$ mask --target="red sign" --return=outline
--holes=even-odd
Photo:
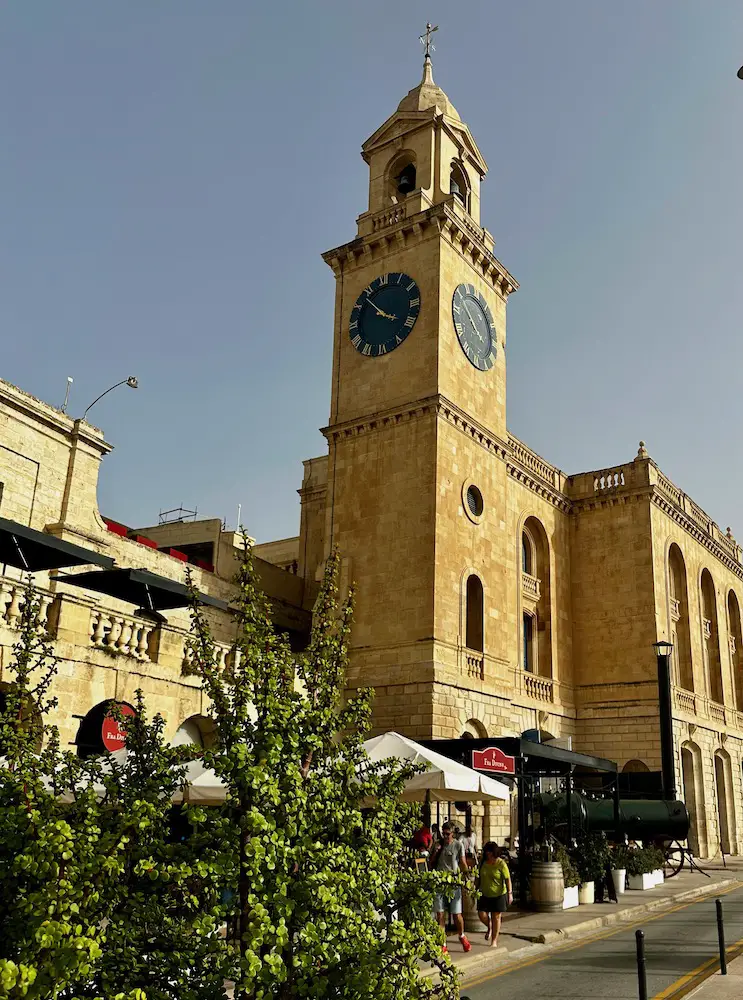
[[[126,738],[126,734],[122,726],[118,720],[111,716],[107,716],[103,719],[101,734],[104,747],[110,752],[118,750],[125,746]],[[128,704],[123,703],[118,706],[122,715],[131,717],[135,715],[135,710]]]
[[[490,747],[483,750],[472,750],[472,767],[477,770],[489,772],[494,772],[502,774],[515,774],[515,757],[507,755],[497,747]]]

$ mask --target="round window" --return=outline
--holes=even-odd
[[[474,516],[479,518],[482,514],[484,509],[484,504],[482,495],[479,489],[474,485],[469,485],[466,492],[466,502],[470,513]]]

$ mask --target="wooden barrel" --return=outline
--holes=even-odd
[[[479,919],[477,908],[477,903],[478,895],[474,895],[468,890],[463,890],[463,917],[465,933],[472,934],[479,932],[484,932],[486,929]]]
[[[547,862],[534,860],[532,864],[532,869],[530,879],[530,887],[532,900],[535,910],[542,912],[554,912],[563,910],[564,892],[564,884],[561,864],[555,861]]]

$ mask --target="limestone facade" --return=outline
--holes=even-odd
[[[99,429],[71,417],[0,380],[0,516],[115,558],[116,567],[144,568],[169,579],[184,583],[189,570],[198,589],[224,600],[231,599],[236,550],[241,543],[232,532],[223,531],[219,521],[184,522],[129,530],[100,515],[96,495],[100,462],[111,449]],[[59,726],[63,746],[75,746],[82,718],[106,701],[133,702],[138,687],[144,691],[149,711],[163,714],[169,739],[183,730],[195,739],[208,733],[207,706],[198,682],[187,674],[186,638],[189,628],[188,610],[167,611],[167,624],[158,625],[137,615],[133,605],[62,583],[55,571],[33,575],[42,596],[44,620],[60,665],[53,691],[59,702],[53,721]],[[296,576],[258,557],[257,565],[264,587],[272,599],[275,622],[300,647],[308,629],[309,616],[302,608],[302,581]],[[11,662],[23,593],[22,572],[5,566],[0,575],[0,690],[12,680]],[[229,613],[208,609],[220,658],[233,656],[234,624]],[[207,558],[188,558],[189,549]]]
[[[479,193],[488,169],[473,137],[425,64],[423,81],[362,147],[369,170],[369,203],[352,240],[323,254],[336,279],[328,453],[305,461],[298,536],[256,546],[257,566],[273,602],[275,621],[301,649],[326,558],[335,546],[342,558],[342,588],[357,587],[349,688],[375,687],[375,727],[420,738],[515,735],[538,728],[545,738],[571,738],[574,749],[609,757],[628,769],[661,768],[654,641],[673,640],[673,701],[677,786],[694,816],[693,844],[701,855],[743,848],[743,634],[743,551],[691,499],[665,477],[642,445],[635,459],[609,468],[567,476],[508,432],[506,421],[506,310],[517,283],[494,254],[493,238],[479,223]],[[0,515],[113,555],[118,565],[144,567],[182,581],[189,564],[199,589],[228,599],[238,539],[214,520],[155,525],[118,534],[97,510],[96,489],[100,461],[110,449],[100,431],[0,382]],[[167,625],[152,629],[134,618],[131,607],[65,586],[52,576],[40,582],[47,594],[49,629],[63,663],[56,689],[63,740],[74,742],[79,718],[106,699],[131,700],[138,685],[165,716],[171,737],[189,720],[202,720],[208,708],[194,679],[183,674],[187,613],[169,612]],[[408,337],[387,354],[369,357],[355,346],[350,325],[355,305],[375,278],[392,272],[410,275],[420,291],[420,310]],[[464,282],[486,300],[495,326],[495,361],[487,371],[473,366],[458,340],[452,310],[453,291]],[[4,680],[14,633],[18,574],[7,571],[0,581],[0,680]],[[211,614],[224,657],[231,655],[231,618]]]

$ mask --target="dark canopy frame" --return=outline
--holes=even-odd
[[[63,575],[57,578],[63,583],[102,593],[127,603],[136,605],[161,620],[160,611],[186,607],[192,603],[193,595],[186,585],[143,569],[116,568],[99,571],[91,571]],[[198,591],[195,596],[197,603],[226,611],[230,609],[227,602]]]
[[[530,740],[522,736],[498,738],[464,738],[448,740],[418,740],[421,744],[469,767],[473,766],[472,751],[495,747],[515,760],[515,772],[513,777],[518,793],[518,825],[519,839],[518,860],[519,882],[519,902],[525,906],[528,863],[527,844],[530,815],[533,821],[534,788],[541,777],[565,777],[568,841],[572,840],[573,834],[572,794],[576,777],[603,773],[610,779],[613,802],[615,827],[619,827],[620,803],[617,762]],[[499,781],[507,776],[499,773]]]
[[[0,518],[0,564],[17,568],[32,573],[54,569],[67,568],[80,565],[96,565],[108,570],[114,566],[114,560],[93,550],[77,545],[11,520]]]

